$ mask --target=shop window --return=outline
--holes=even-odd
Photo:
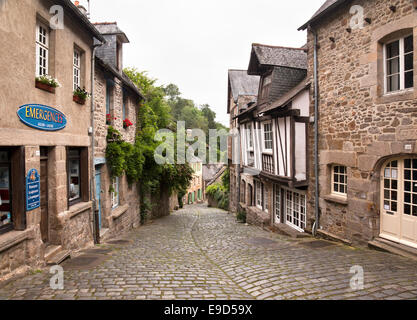
[[[111,198],[112,200],[112,208],[114,209],[118,207],[120,202],[120,195],[119,190],[120,192],[119,185],[119,177],[117,177],[113,179],[112,186]]]
[[[413,35],[410,35],[391,42],[384,45],[385,66],[384,64],[385,72],[385,92],[390,93],[412,88],[414,85],[414,72]]]
[[[12,229],[12,209],[11,198],[12,194],[11,189],[11,168],[9,152],[0,150],[0,234],[2,230],[8,230]]]
[[[68,179],[68,201],[70,206],[79,202],[84,201],[88,201],[89,197],[88,192],[88,148],[68,148],[67,151],[67,171]]]
[[[38,22],[36,28],[36,75],[37,77],[41,76],[48,75],[49,69],[49,30],[47,26],[43,24]]]
[[[26,228],[25,188],[24,179],[25,174],[24,147],[19,147],[17,148],[0,148],[0,234],[13,230],[24,231]]]
[[[334,165],[333,167],[332,165],[332,194],[338,196],[347,197],[347,167],[338,165]]]
[[[276,223],[280,223],[281,221],[281,188],[279,185],[275,185],[275,221]]]

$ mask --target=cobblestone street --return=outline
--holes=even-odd
[[[49,284],[51,275],[48,269],[40,270],[24,277],[0,286],[0,299],[417,299],[417,262],[393,255],[365,249],[359,249],[320,240],[317,246],[311,246],[312,239],[295,240],[236,222],[232,215],[228,215],[223,211],[202,206],[189,206],[182,210],[133,232],[122,241],[102,245],[92,250],[88,250],[79,257],[62,263],[65,273],[64,290],[52,290]],[[351,266],[362,266],[364,270],[364,290],[354,291],[350,288]]]

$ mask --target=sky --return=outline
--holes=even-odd
[[[315,13],[325,0],[151,0],[91,0],[91,21],[96,22],[117,22],[119,27],[129,38],[131,44],[124,45],[124,67],[135,67],[140,71],[147,71],[150,77],[158,79],[159,86],[174,83],[179,87],[184,98],[191,99],[198,105],[209,104],[217,115],[217,121],[229,126],[229,116],[227,112],[227,75],[229,69],[241,69],[246,70],[249,64],[252,43],[294,47],[302,47],[306,42],[306,33],[296,30],[302,25]],[[87,0],[80,0],[80,4],[86,4]]]

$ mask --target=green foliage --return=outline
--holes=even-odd
[[[124,174],[126,174],[129,185],[139,181],[142,175],[144,160],[142,146],[137,143],[133,145],[122,140],[121,135],[118,131],[109,125],[107,139],[106,157],[110,172],[111,178],[120,177]]]
[[[225,171],[225,172],[222,176],[221,180],[224,187],[227,192],[230,192],[230,168],[228,167]]]
[[[212,198],[216,202],[218,207],[225,210],[229,210],[229,195],[228,191],[223,185],[219,184],[214,184],[209,186],[206,190],[206,194]]]

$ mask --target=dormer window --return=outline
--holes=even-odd
[[[267,99],[269,95],[271,85],[272,81],[272,74],[269,75],[264,77],[262,81],[261,95],[261,99]]]
[[[409,89],[414,87],[414,83],[413,79],[414,75],[413,68],[413,35],[408,36],[388,43],[384,45],[385,63],[385,92],[388,93]]]

